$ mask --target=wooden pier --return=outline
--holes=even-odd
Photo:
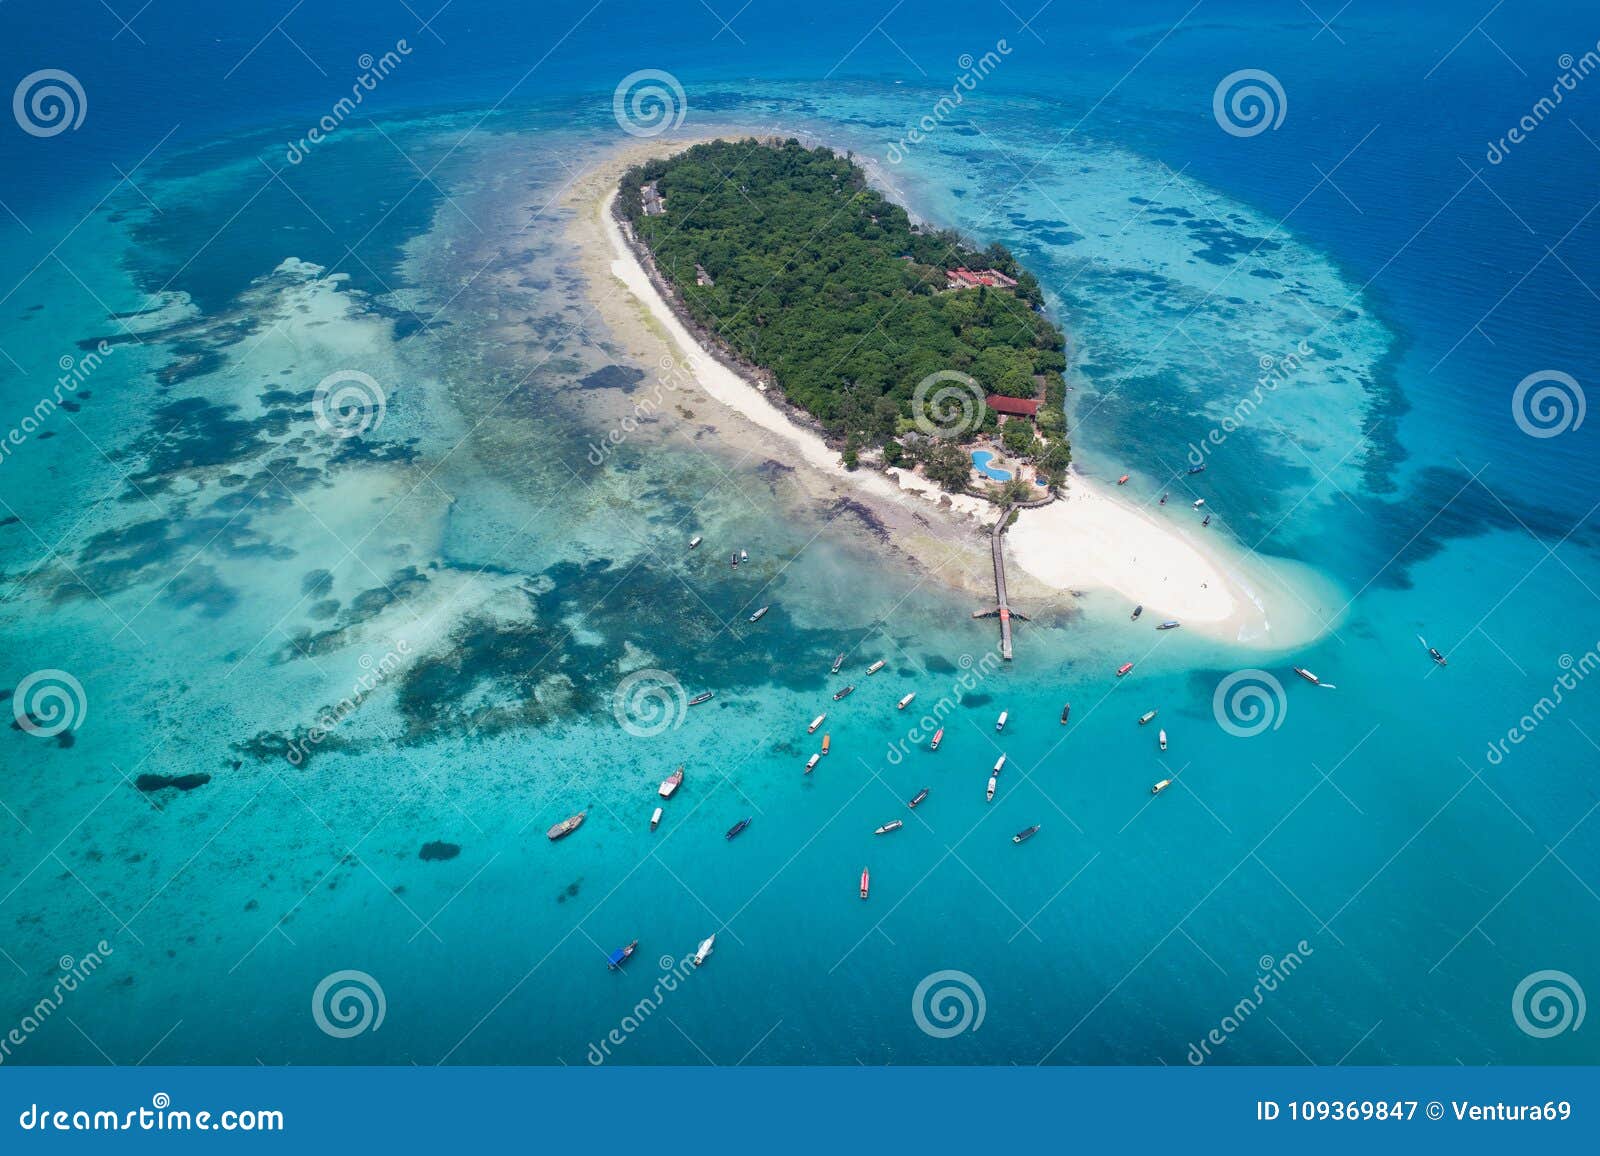
[[[991,533],[993,563],[997,596],[997,611],[1000,622],[1001,645],[1000,652],[1003,660],[1011,661],[1013,657],[1011,622],[1012,616],[1008,601],[1003,556],[1002,538],[1011,510],[1006,506]]]

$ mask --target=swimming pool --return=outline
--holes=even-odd
[[[978,450],[971,453],[974,466],[977,470],[993,480],[1008,481],[1014,476],[1011,472],[997,469],[988,464],[994,457],[992,452],[984,450]]]

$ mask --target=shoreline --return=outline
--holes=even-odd
[[[1113,613],[1104,596],[1126,601],[1122,613],[1143,604],[1148,624],[1175,618],[1191,634],[1257,649],[1280,649],[1309,642],[1327,632],[1331,625],[1311,606],[1307,596],[1321,583],[1309,568],[1263,559],[1227,544],[1199,543],[1162,513],[1144,510],[1072,468],[1061,497],[1045,506],[1020,510],[1003,538],[1015,575],[1013,599],[1083,597],[1094,609]],[[910,470],[845,469],[838,452],[810,424],[791,415],[787,402],[716,355],[686,324],[652,265],[642,260],[614,210],[622,171],[643,157],[672,155],[699,140],[654,141],[619,149],[600,168],[599,197],[590,192],[577,206],[580,214],[598,218],[613,287],[619,284],[629,303],[643,313],[649,336],[664,347],[674,369],[687,369],[695,384],[712,400],[754,426],[764,438],[783,442],[793,465],[801,465],[882,515],[909,508],[918,523],[942,515],[988,559],[988,532],[1002,511],[987,499],[947,492]],[[890,526],[897,545],[924,563],[927,552],[898,526]],[[989,567],[968,565],[965,580],[942,575],[963,588],[973,586],[972,575]],[[993,601],[992,585],[983,600]]]

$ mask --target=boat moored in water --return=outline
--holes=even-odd
[[[1062,725],[1067,725],[1071,708],[1069,703],[1063,705],[1060,717],[1060,721]]]
[[[1191,475],[1202,473],[1208,468],[1205,462],[1191,467],[1186,471]]]
[[[831,745],[831,735],[825,734],[822,741],[821,754],[825,756],[829,754]]]
[[[1321,679],[1314,673],[1303,667],[1296,666],[1291,668],[1295,674],[1314,685],[1321,685]]]
[[[853,685],[848,685],[835,692],[833,696],[834,701],[839,701],[851,694],[855,689]]]
[[[1151,792],[1152,795],[1157,795],[1169,787],[1172,783],[1172,779],[1164,779],[1152,785]]]
[[[740,834],[749,826],[752,820],[749,816],[737,822],[734,826],[729,829],[725,836],[726,840],[731,840]]]
[[[1206,500],[1203,497],[1194,501],[1191,508],[1197,510],[1201,508],[1206,504]]]
[[[1166,751],[1168,747],[1168,742],[1167,733],[1164,728],[1158,731],[1158,736],[1159,750]]]
[[[1130,616],[1130,620],[1137,620],[1141,615],[1143,611],[1143,605],[1137,603]]]
[[[730,556],[730,564],[731,568],[737,568],[739,561],[737,553],[732,553]]]
[[[750,615],[748,620],[751,624],[757,622],[769,612],[771,606],[763,606]]]
[[[713,934],[702,941],[698,946],[692,958],[693,964],[698,967],[703,964],[713,951],[716,935]]]
[[[1211,514],[1207,513],[1202,520],[1202,526],[1209,526],[1211,522],[1212,518]]]
[[[904,821],[899,819],[895,819],[877,828],[874,833],[877,835],[883,835],[897,830],[904,826]]]
[[[1041,827],[1036,824],[1024,829],[1013,836],[1013,840],[1014,844],[1021,844],[1037,834]]]
[[[992,775],[988,782],[986,795],[987,801],[992,802],[996,791],[997,783],[997,778]]]
[[[878,671],[885,665],[885,660],[879,659],[872,663],[869,667],[866,672],[869,675],[875,674]]]
[[[1008,756],[1002,753],[995,764],[992,773],[997,775],[1002,771]]]
[[[807,729],[808,734],[814,733],[822,725],[826,718],[826,713],[818,715],[809,725]]]
[[[860,878],[859,893],[861,899],[865,900],[869,897],[870,877],[869,870],[864,867]]]
[[[940,727],[935,733],[930,744],[930,750],[937,751],[944,735],[944,728]]]
[[[922,788],[908,803],[908,807],[913,809],[920,805],[927,797],[929,793],[928,788]]]
[[[706,691],[688,700],[687,705],[693,706],[702,704],[712,699],[714,692]]]
[[[1141,726],[1145,725],[1152,721],[1157,716],[1157,711],[1153,709],[1148,711],[1139,717],[1138,722]]]
[[[1122,677],[1128,674],[1133,668],[1133,662],[1126,662],[1120,667],[1119,667],[1116,673],[1118,677]]]
[[[688,548],[692,550],[696,548],[703,542],[703,536],[696,535],[690,540]]]
[[[547,831],[547,837],[552,841],[562,839],[580,827],[586,818],[586,812],[579,812],[550,827]]]
[[[1444,655],[1437,649],[1433,647],[1429,647],[1429,654],[1438,665],[1443,666],[1447,666],[1447,661]]]
[[[1003,710],[998,717],[996,724],[996,729],[997,733],[1003,731],[1009,717],[1009,711]]]
[[[821,759],[821,753],[813,753],[809,758],[805,766],[805,773],[810,774]]]
[[[915,699],[915,692],[909,692],[897,702],[897,709],[903,710]]]
[[[1177,620],[1167,620],[1157,625],[1156,630],[1163,631],[1174,629],[1180,627],[1181,623]]]
[[[836,657],[832,665],[831,670],[831,674],[837,674],[841,668],[845,658],[845,652],[840,652]]]
[[[623,963],[633,955],[637,948],[639,940],[635,940],[624,947],[615,950],[608,955],[607,965],[610,970],[620,970]]]
[[[670,798],[683,781],[684,777],[684,768],[680,766],[660,784],[658,794],[663,798]]]
[[[655,808],[650,821],[650,830],[655,831],[660,824],[663,814],[663,809],[659,806]]]
[[[1126,484],[1130,479],[1130,474],[1122,474],[1117,480],[1117,485],[1121,486]]]

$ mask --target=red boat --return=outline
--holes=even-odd
[[[1130,480],[1130,475],[1124,474],[1118,478],[1117,483],[1119,486],[1124,485]]]
[[[868,869],[864,868],[861,875],[860,882],[860,896],[862,900],[868,899],[870,878]]]
[[[941,726],[936,732],[931,741],[930,750],[937,750],[942,740],[944,734],[944,730]]]
[[[1118,677],[1126,676],[1133,668],[1133,662],[1126,662],[1120,667],[1118,669],[1116,673]]]
[[[660,784],[658,794],[664,798],[670,798],[684,779],[684,769],[680,766]]]

